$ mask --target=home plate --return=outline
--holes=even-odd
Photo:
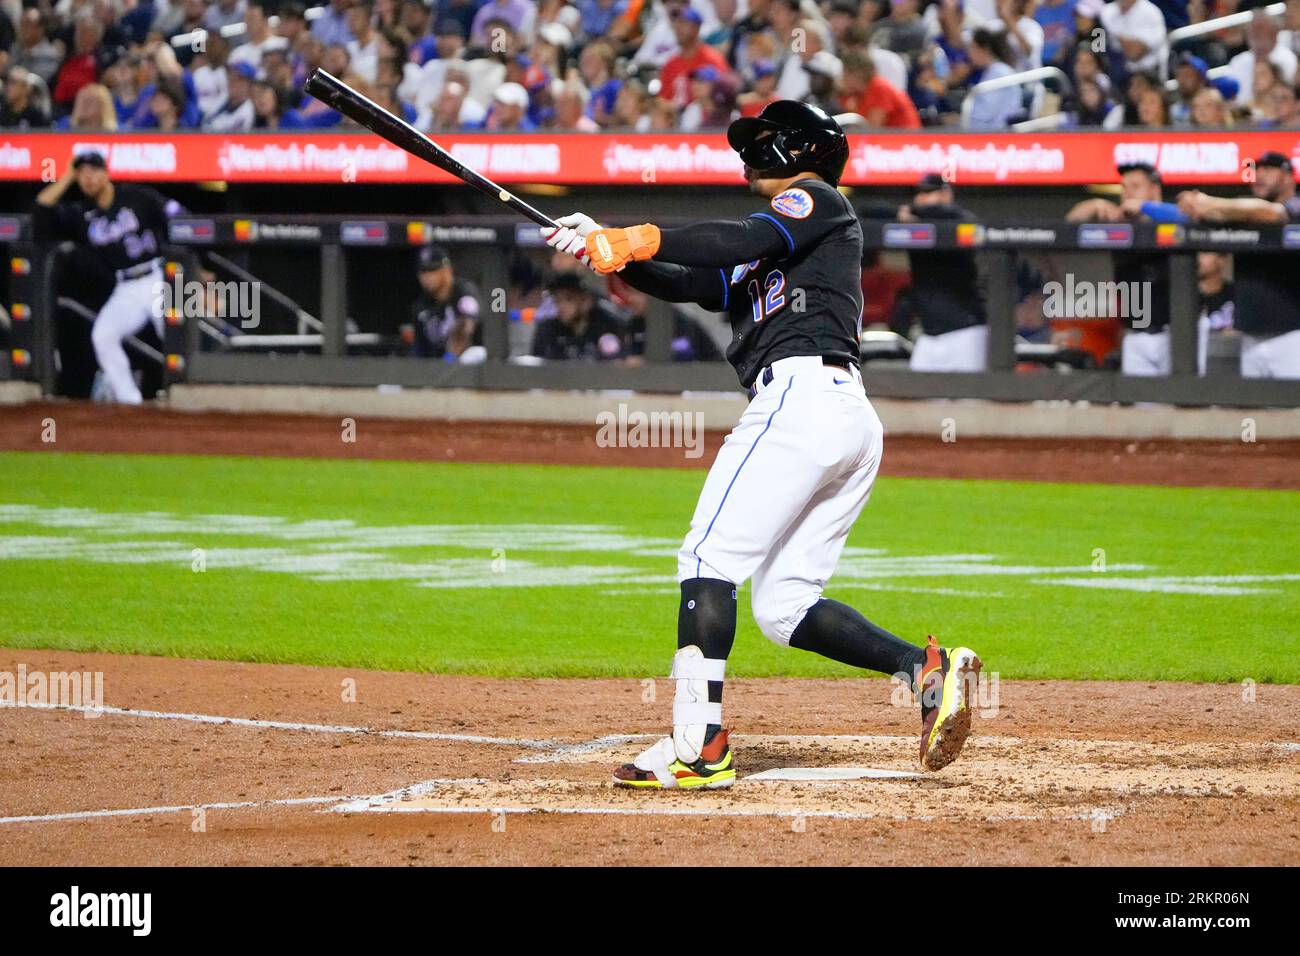
[[[790,768],[774,768],[744,777],[745,781],[836,781],[866,779],[907,779],[919,777],[921,774],[905,771],[857,767],[792,767]]]

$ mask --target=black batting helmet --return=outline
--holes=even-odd
[[[838,185],[849,155],[847,137],[837,122],[820,108],[790,100],[781,100],[769,104],[758,116],[738,119],[728,129],[728,142],[746,165],[770,178],[782,178],[802,172],[815,172],[832,185]]]

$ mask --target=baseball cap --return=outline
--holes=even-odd
[[[758,79],[775,74],[777,70],[775,63],[771,60],[763,59],[755,61],[752,65],[751,70],[755,79]]]
[[[1225,100],[1230,101],[1235,100],[1240,90],[1240,83],[1234,78],[1226,75],[1217,77],[1211,81],[1211,85],[1218,90]]]
[[[504,105],[512,105],[522,109],[527,109],[529,105],[529,98],[527,90],[520,84],[513,82],[508,82],[500,85],[493,95],[493,100]]]
[[[539,38],[550,45],[567,48],[573,44],[573,36],[571,31],[561,23],[552,21],[543,25],[537,30]]]
[[[422,272],[440,269],[450,264],[449,256],[443,247],[436,245],[429,245],[420,250],[418,261],[418,270]]]
[[[436,23],[434,34],[440,36],[455,36],[464,38],[465,32],[463,25],[457,20],[453,18],[443,18]]]
[[[816,52],[803,64],[805,71],[832,79],[837,79],[843,74],[843,66],[840,60],[833,54],[824,49]]]
[[[228,64],[227,68],[230,73],[236,74],[250,81],[256,79],[256,69],[249,63],[241,61],[233,64]]]
[[[101,152],[94,150],[79,153],[72,162],[73,169],[78,169],[84,165],[92,166],[103,169],[107,169],[107,163],[105,157]]]
[[[916,193],[927,193],[934,192],[949,188],[949,184],[940,173],[927,173],[920,178],[915,188]]]
[[[1160,183],[1162,178],[1160,173],[1154,165],[1148,162],[1142,161],[1135,161],[1117,165],[1117,172],[1122,176],[1128,173],[1137,171],[1145,174],[1152,182]]]
[[[554,275],[547,284],[546,289],[553,293],[559,291],[568,291],[582,293],[589,291],[581,276],[574,272],[561,272]]]
[[[699,25],[703,23],[702,15],[692,7],[688,6],[673,15],[673,19],[679,19]]]
[[[1282,153],[1275,151],[1267,151],[1259,156],[1255,161],[1256,168],[1266,167],[1267,168],[1276,168],[1288,171],[1292,171],[1293,167],[1291,160]]]
[[[709,65],[705,65],[695,69],[690,72],[690,78],[693,80],[700,80],[710,82],[716,81],[721,76],[716,67]]]
[[[1184,52],[1179,58],[1178,63],[1180,66],[1184,65],[1193,67],[1200,75],[1203,79],[1207,77],[1208,69],[1206,61],[1200,57],[1188,52]]]

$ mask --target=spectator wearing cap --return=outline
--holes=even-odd
[[[615,20],[627,10],[628,0],[579,0],[577,7],[580,18],[580,29],[583,36],[592,39],[603,37],[608,33]]]
[[[805,93],[799,98],[802,102],[815,106],[830,114],[834,114],[839,111],[837,88],[843,74],[842,62],[828,50],[820,50],[803,63],[803,67],[807,75],[807,87]]]
[[[1294,252],[1254,254],[1243,251],[1235,255],[1235,325],[1242,335],[1240,367],[1242,377],[1300,379],[1300,284],[1295,279],[1295,256]],[[1249,198],[1219,198],[1192,189],[1178,196],[1179,209],[1198,222],[1280,226],[1300,222],[1300,198],[1297,194],[1293,162],[1285,154],[1269,151],[1255,159]]]
[[[1126,70],[1130,72],[1143,70],[1160,71],[1165,59],[1167,29],[1163,13],[1151,0],[1110,0],[1100,10],[1099,23],[1111,40],[1118,42]]]
[[[843,72],[840,82],[840,104],[843,110],[861,115],[870,126],[888,128],[920,128],[919,115],[909,97],[878,74],[873,60],[867,52],[852,50],[845,54],[843,61]]]
[[[1137,283],[1150,290],[1145,312],[1130,308],[1126,313],[1114,316],[1125,329],[1121,350],[1121,371],[1127,376],[1166,376],[1172,371],[1168,328],[1170,320],[1169,264],[1167,255],[1147,252],[1116,252],[1113,257],[1114,280],[1119,283]],[[1150,163],[1136,162],[1118,166],[1121,202],[1116,203],[1104,198],[1087,199],[1077,204],[1067,213],[1067,221],[1074,223],[1093,222],[1186,222],[1188,217],[1177,205],[1163,201],[1162,176]],[[1200,369],[1204,370],[1205,342],[1203,328],[1198,352]]]
[[[608,276],[608,285],[611,302],[625,310],[627,331],[625,349],[630,364],[640,364],[647,346],[647,321],[654,321],[650,317],[651,296],[632,287],[617,272]],[[670,306],[671,320],[671,333],[670,348],[672,361],[724,361],[724,355],[718,344],[700,322],[679,308]]]
[[[434,245],[421,249],[417,261],[418,279],[420,291],[412,305],[412,323],[402,329],[402,338],[414,356],[456,361],[473,345],[481,343],[480,312],[480,293],[473,284],[456,276],[450,257],[444,248]]]
[[[1208,80],[1208,67],[1204,59],[1189,52],[1185,52],[1180,55],[1175,71],[1176,92],[1174,101],[1170,107],[1170,121],[1175,126],[1192,126],[1192,101],[1199,92],[1206,87]]]
[[[753,80],[751,88],[738,96],[738,105],[741,116],[748,117],[757,116],[767,105],[780,99],[776,92],[776,84],[778,75],[776,65],[771,60],[758,60],[753,63],[750,70]]]
[[[445,18],[437,22],[434,32],[434,51],[437,59],[448,60],[463,59],[466,45],[466,33],[458,21],[452,18]]]
[[[1247,49],[1233,57],[1228,64],[1228,74],[1236,81],[1238,89],[1234,102],[1243,107],[1250,103],[1254,87],[1255,68],[1257,61],[1266,60],[1277,65],[1285,82],[1291,84],[1295,82],[1297,70],[1297,55],[1290,47],[1279,43],[1279,26],[1263,9],[1256,9],[1247,28]]]
[[[323,12],[311,23],[311,33],[327,47],[336,44],[346,46],[353,38],[348,22],[347,12],[351,5],[351,0],[330,0]]]
[[[920,323],[921,333],[915,343],[910,362],[910,369],[921,372],[979,372],[986,368],[987,346],[987,311],[974,254],[971,250],[909,251],[912,283],[904,296],[900,297],[899,309]],[[923,176],[916,185],[912,202],[897,209],[897,220],[905,222],[940,220],[977,221],[973,214],[957,204],[954,189],[940,174],[932,173]]]
[[[374,28],[374,8],[372,0],[358,0],[347,12],[347,22],[353,38],[346,45],[352,70],[367,83],[374,83],[377,77],[380,48],[380,36]]]
[[[128,53],[124,48],[114,52],[105,62],[100,74],[101,82],[108,90],[115,110],[118,125],[125,125],[139,108],[140,93],[137,74],[140,67],[140,59],[138,55]]]
[[[742,75],[753,74],[755,62],[760,59],[771,59],[769,54],[753,55],[750,46],[752,39],[758,35],[771,39],[771,25],[766,15],[774,0],[749,0],[747,15],[734,23],[728,55],[728,62],[733,69]]]
[[[710,0],[661,0],[653,6],[650,24],[645,30],[643,38],[632,59],[634,66],[647,65],[658,67],[662,70],[679,51],[678,19],[689,10],[689,20],[697,23],[696,38],[714,30],[716,17]],[[682,75],[689,73],[689,67]]]
[[[97,56],[104,33],[102,26],[93,17],[81,14],[75,22],[72,50],[60,67],[52,94],[52,99],[56,110],[69,111],[77,91],[82,87],[97,80]]]
[[[211,131],[228,133],[247,132],[254,128],[256,112],[252,97],[253,85],[256,78],[256,69],[246,61],[227,65],[227,101],[205,121],[204,128]]]
[[[208,7],[203,19],[203,26],[210,33],[218,33],[225,27],[229,27],[243,22],[245,10],[245,0],[215,0]]]
[[[579,54],[578,67],[580,75],[590,91],[587,114],[601,127],[613,125],[615,106],[623,81],[613,75],[616,60],[614,48],[603,40],[597,40],[586,45]]]
[[[681,112],[679,123],[683,130],[690,131],[701,129],[718,129],[726,127],[736,115],[736,99],[739,87],[733,74],[722,73],[712,66],[705,66],[693,72],[691,79],[691,101]]]
[[[245,32],[243,41],[231,53],[228,59],[229,64],[247,63],[256,70],[261,68],[263,52],[279,40],[270,28],[263,0],[249,0],[244,15]]]
[[[39,81],[22,66],[11,66],[6,73],[3,102],[0,102],[0,128],[25,129],[43,128],[49,125],[50,119],[44,110],[37,103],[33,95],[34,80]]]
[[[719,75],[729,72],[728,64],[720,52],[700,41],[700,34],[703,18],[693,7],[685,6],[671,14],[671,21],[678,48],[664,65],[660,75],[661,88],[660,96],[683,108],[691,100],[690,77],[693,72],[704,67],[713,67]]]
[[[19,20],[17,40],[11,51],[11,64],[23,67],[38,76],[47,86],[53,83],[62,61],[62,50],[46,35],[43,16],[39,10],[29,7],[24,9]]]
[[[1034,7],[1032,16],[1042,31],[1041,61],[1045,64],[1061,64],[1075,46],[1077,36],[1075,4],[1072,0],[1041,0]]]
[[[494,21],[501,21],[508,25],[512,31],[526,42],[533,36],[537,12],[535,4],[526,0],[487,0],[478,10],[474,17],[470,32],[470,42],[472,46],[490,50],[494,50],[494,39],[490,34],[489,25]]]
[[[531,354],[547,361],[579,360],[584,361],[604,361],[624,358],[629,331],[626,323],[607,301],[590,290],[577,272],[565,272],[555,276],[547,285],[553,317],[538,321],[535,326]],[[549,311],[544,302],[537,312]]]
[[[484,128],[491,131],[514,132],[530,132],[536,130],[536,124],[526,115],[530,105],[528,93],[522,85],[512,82],[507,82],[500,85],[494,93],[484,124]]]

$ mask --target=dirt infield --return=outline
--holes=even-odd
[[[62,402],[0,407],[0,450],[255,455],[438,461],[516,462],[663,467],[708,467],[725,433],[707,432],[704,455],[692,460],[673,448],[598,448],[595,426],[486,422],[361,419],[356,422],[356,442],[343,443],[339,419],[289,415],[198,413]],[[1259,442],[963,439],[954,443],[914,436],[888,436],[881,473],[895,476],[986,478],[1025,480],[1300,489],[1300,441]],[[55,421],[57,442],[47,443],[42,437],[47,419]]]
[[[730,792],[624,793],[609,786],[609,771],[665,729],[672,690],[660,679],[652,703],[641,680],[506,680],[0,648],[0,673],[100,672],[107,708],[0,705],[0,865],[225,864],[924,864],[940,846],[946,864],[1295,864],[1300,852],[1300,686],[1003,681],[960,761],[938,774],[921,774],[915,762],[918,715],[881,680],[733,680],[726,699],[741,778]],[[54,403],[0,409],[0,450],[233,454],[690,467],[707,465],[722,435],[710,435],[704,457],[686,461],[676,449],[598,449],[593,427],[386,420],[358,420],[356,444],[344,444],[334,418],[200,414]],[[884,460],[887,474],[1300,489],[1300,442],[1214,443],[891,439]],[[57,442],[41,442],[44,421],[56,421]]]
[[[742,779],[725,792],[623,793],[609,787],[609,770],[662,728],[671,694],[668,681],[658,682],[658,703],[644,703],[640,680],[524,681],[4,649],[0,672],[102,672],[107,713],[89,719],[82,710],[0,706],[4,767],[0,777],[0,864],[513,864],[716,863],[919,864],[940,840],[950,864],[1283,864],[1300,859],[1300,687],[1258,686],[1254,701],[1240,686],[1037,682],[1002,682],[996,714],[976,718],[975,734],[959,762],[937,774],[920,774],[915,764],[917,711],[891,702],[886,681],[739,680],[728,683],[728,704]],[[885,774],[835,782],[753,778],[762,771],[853,767]],[[355,681],[355,703],[343,699],[348,680]]]

